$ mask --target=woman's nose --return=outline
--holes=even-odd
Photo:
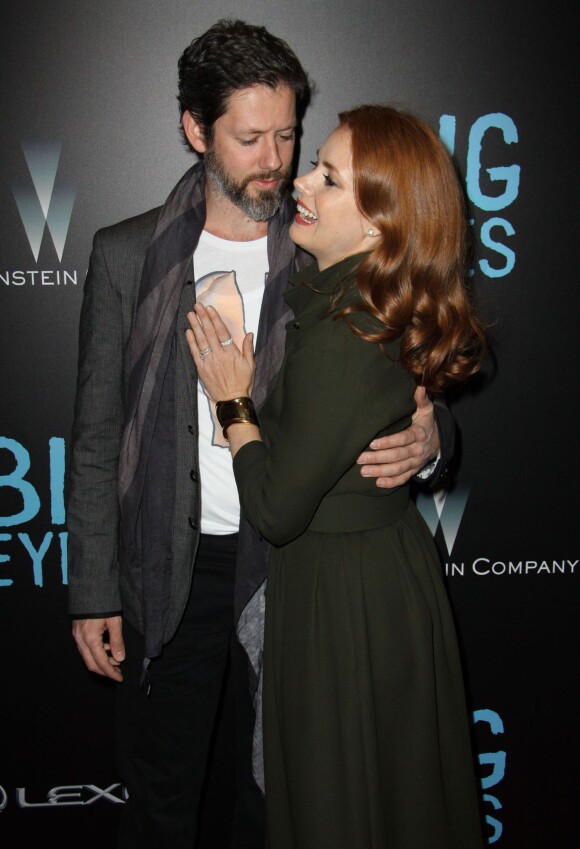
[[[302,175],[296,178],[293,183],[295,189],[302,194],[306,194],[310,193],[309,182],[306,175]]]

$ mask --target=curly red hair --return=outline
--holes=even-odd
[[[428,391],[439,392],[452,383],[464,380],[479,369],[486,349],[483,327],[474,313],[465,284],[467,267],[467,223],[463,192],[450,156],[437,135],[416,116],[388,106],[366,105],[339,114],[340,126],[350,131],[355,198],[359,211],[381,231],[376,246],[360,265],[357,282],[365,304],[343,308],[338,314],[348,321],[353,331],[368,341],[381,343],[401,337],[400,359],[403,365]],[[350,318],[353,312],[370,312],[385,328],[372,333],[356,327]]]

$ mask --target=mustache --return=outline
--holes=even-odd
[[[261,181],[268,180],[280,180],[285,183],[289,181],[290,177],[290,169],[283,170],[280,169],[272,171],[266,172],[261,172],[249,175],[244,178],[242,188],[245,189],[249,184],[251,182],[255,180]]]

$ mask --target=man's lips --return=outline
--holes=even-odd
[[[288,173],[281,171],[274,171],[269,174],[258,174],[252,175],[246,179],[245,186],[247,186],[251,183],[263,190],[273,190],[278,189],[281,184],[287,182],[288,178]]]
[[[271,189],[276,188],[279,182],[279,179],[256,179],[252,181],[258,186],[265,189]]]

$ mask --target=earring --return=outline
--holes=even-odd
[[[374,230],[371,228],[370,227],[367,231],[367,235],[369,236],[373,236],[374,234]]]

